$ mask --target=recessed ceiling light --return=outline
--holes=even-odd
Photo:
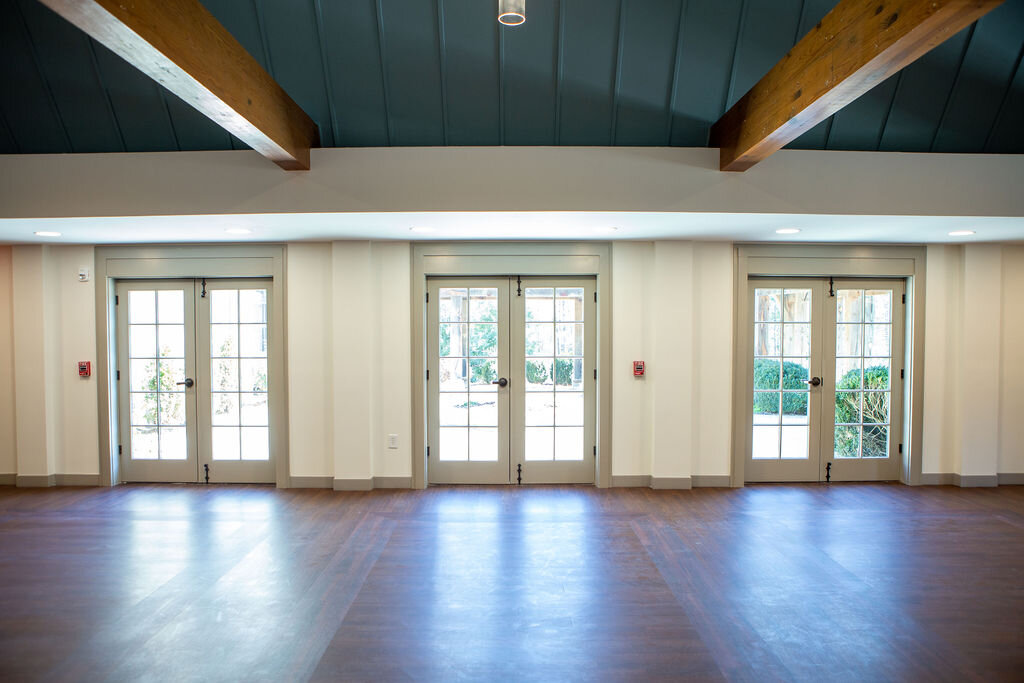
[[[225,230],[226,233],[236,235],[244,235],[251,234],[252,230],[245,228],[241,228],[235,227],[237,228],[229,228]]]
[[[41,237],[60,237],[62,233],[53,231],[36,231],[34,234]]]
[[[420,233],[426,233],[433,232],[434,228],[426,226],[414,226],[410,228],[410,231]]]
[[[781,228],[774,231],[778,234],[788,235],[789,234],[796,234],[800,232],[800,229],[794,228]]]
[[[509,26],[517,26],[525,22],[525,0],[499,0],[499,12],[498,19],[499,23]]]
[[[951,236],[957,237],[974,235],[976,231],[970,230],[956,230],[948,233],[950,237]]]

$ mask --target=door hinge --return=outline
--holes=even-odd
[[[426,372],[426,378],[429,382],[429,368]]]
[[[597,369],[595,368],[593,372],[593,377],[596,381],[597,377]]]
[[[906,293],[902,294],[902,303],[905,304],[906,304]]]
[[[431,447],[427,446],[426,451],[426,457],[429,458],[430,456],[430,448]]]
[[[593,448],[593,454],[596,458],[597,453],[597,449],[596,444]]]
[[[902,454],[903,452],[903,445],[902,443],[898,445],[898,453]]]
[[[115,306],[119,305],[119,296],[115,295]]]
[[[594,295],[594,302],[597,303],[597,293],[595,290]]]
[[[905,370],[903,369],[901,369],[900,374],[901,379],[905,378]]]
[[[117,370],[116,373],[116,380],[118,380],[119,381],[121,379],[119,370]]]
[[[425,302],[429,303],[429,291],[425,296]]]
[[[123,454],[123,449],[122,445],[118,445],[118,453],[119,455]]]

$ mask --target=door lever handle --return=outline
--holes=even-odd
[[[186,378],[183,382],[178,382],[175,384],[179,385],[183,385],[187,388],[191,388],[194,384],[194,380],[190,378]]]
[[[820,377],[814,377],[809,380],[805,380],[805,383],[811,386],[815,387],[819,386],[823,383]]]
[[[502,377],[495,381],[492,381],[492,384],[497,385],[501,387],[505,387],[508,385],[508,381],[506,378]]]

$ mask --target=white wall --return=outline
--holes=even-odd
[[[732,386],[733,245],[727,243],[662,241],[654,242],[617,242],[612,244],[613,331],[613,475],[650,475],[660,479],[683,479],[696,476],[727,476],[731,470]],[[645,359],[647,374],[643,379],[631,376],[631,361]]]
[[[289,434],[290,472],[292,476],[333,476],[333,383],[329,381],[332,371],[332,332],[331,245],[326,243],[301,243],[289,245],[286,254],[287,318],[288,334]]]
[[[612,476],[649,475],[651,470],[651,438],[653,422],[651,390],[653,374],[638,378],[632,375],[632,361],[640,360],[650,363],[653,359],[653,333],[650,328],[652,317],[652,276],[654,260],[654,244],[650,242],[614,242],[612,246],[612,369]]]
[[[411,435],[410,248],[407,242],[378,243],[353,241],[345,242],[289,245],[287,258],[290,444],[292,477],[329,477],[349,482],[367,482],[374,477],[411,477]],[[387,434],[396,434],[398,448],[387,447]]]
[[[97,377],[79,378],[77,371],[77,361],[90,361],[95,367],[96,327],[93,273],[94,269],[94,249],[89,246],[17,246],[12,249],[13,347],[17,474],[43,476],[54,474],[99,474]],[[85,283],[78,280],[79,267],[89,268],[90,280]]]
[[[1000,419],[998,473],[1024,473],[1024,352],[1024,261],[1024,246],[1007,246],[1002,249],[1002,329],[1000,399]]]
[[[403,242],[337,242],[288,245],[286,264],[291,475],[368,482],[372,478],[411,476],[410,244]],[[731,459],[732,315],[733,246],[724,242],[615,242],[612,246],[612,475],[678,478],[729,475]],[[1024,345],[1024,245],[929,246],[927,263],[923,472],[987,476],[1024,471],[1024,357],[1015,351]],[[94,282],[77,282],[79,266],[94,268],[94,248],[86,246],[0,246],[0,475],[94,474],[98,472],[96,378],[77,378],[75,362],[95,359]],[[632,360],[646,360],[648,375],[639,379],[631,375]],[[387,448],[387,434],[397,434],[398,449]]]
[[[15,406],[13,362],[12,263],[12,248],[8,246],[0,246],[0,475],[8,475],[16,473],[15,427]]]
[[[948,474],[986,478],[991,482],[997,474],[1024,473],[1024,431],[1020,417],[1024,409],[1024,366],[1017,351],[1024,341],[1024,247],[974,243],[960,246],[929,246],[927,256],[926,331],[922,471],[926,474]]]

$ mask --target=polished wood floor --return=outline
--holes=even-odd
[[[488,680],[922,680],[1024,680],[1024,486],[989,489],[911,488],[892,485],[772,486],[674,492],[633,489],[473,487],[355,493],[228,486],[124,486],[113,489],[0,489],[0,679],[89,681]]]

